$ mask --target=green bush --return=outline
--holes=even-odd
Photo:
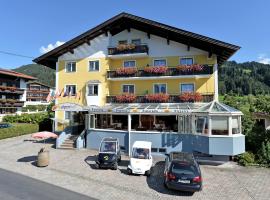
[[[11,124],[13,125],[9,128],[4,128],[0,129],[0,139],[11,138],[9,137],[14,137],[22,135],[34,133],[39,131],[39,127],[38,124]]]
[[[259,163],[263,165],[269,166],[270,168],[270,141],[266,141],[262,143],[262,146],[259,152]]]
[[[243,166],[247,166],[255,163],[255,155],[253,153],[249,152],[246,152],[238,156],[238,163]]]
[[[8,116],[4,116],[3,118],[3,122],[14,123],[23,123],[38,124],[47,119],[51,117],[47,114],[49,113],[37,113],[35,114],[27,114]]]

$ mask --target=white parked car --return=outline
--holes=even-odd
[[[128,174],[140,174],[148,176],[150,176],[152,164],[153,162],[151,152],[151,147],[152,143],[147,141],[135,141],[132,148],[132,154],[130,159],[130,163],[127,168]]]

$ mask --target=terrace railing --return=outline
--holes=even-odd
[[[116,47],[108,47],[108,55],[115,55],[126,54],[143,53],[147,53],[148,55],[149,48],[148,50],[148,45],[146,44],[141,44],[139,45],[134,45],[134,48],[121,48],[123,49]]]
[[[121,78],[140,77],[144,77],[169,76],[181,76],[204,75],[209,75],[213,74],[213,65],[203,65],[203,66],[202,70],[198,71],[192,70],[180,71],[182,70],[177,69],[177,67],[168,67],[165,73],[151,73],[147,72],[143,69],[138,69],[135,73],[131,74],[119,74],[118,75],[117,70],[111,70],[107,71],[107,78]]]
[[[147,100],[146,95],[136,95],[136,97],[134,101],[132,102],[118,102],[117,99],[117,95],[106,96],[106,103],[161,103],[156,101],[151,101]],[[180,94],[172,94],[174,95],[169,95],[168,101],[164,102],[165,103],[183,103],[186,101],[181,101],[180,98]],[[199,102],[203,102],[205,103],[213,101],[214,97],[214,94],[212,93],[203,93],[202,96],[202,100]],[[195,101],[191,101],[189,102],[193,102]]]

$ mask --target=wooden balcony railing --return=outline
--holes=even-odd
[[[134,101],[132,103],[159,103],[161,102],[151,101],[147,100],[146,95],[136,95],[136,97]],[[163,103],[183,103],[187,101],[181,101],[179,96],[181,95],[179,94],[175,94],[173,95],[169,95],[169,100]],[[202,98],[201,102],[205,103],[213,101],[214,97],[214,94],[212,93],[203,93],[205,94],[201,94]],[[113,95],[111,96],[107,96],[106,99],[106,103],[121,103],[117,101],[117,95]],[[120,102],[123,103],[129,103],[131,102]]]
[[[147,72],[143,69],[140,69],[135,72],[136,73],[130,74],[120,74],[115,70],[113,70],[107,71],[107,78],[121,78],[140,77],[154,77],[159,76],[157,77],[166,76],[179,76],[204,75],[209,75],[213,74],[213,65],[202,65],[202,70],[198,71],[192,70],[182,71],[177,69],[177,67],[168,67],[165,73],[151,73]]]
[[[25,102],[14,99],[0,99],[0,105],[3,107],[21,107],[25,104],[23,103]]]
[[[0,86],[0,93],[10,93],[19,94],[23,94],[24,93],[24,89],[22,89],[15,87],[4,86]]]
[[[147,53],[147,55],[149,50],[147,45],[146,44],[142,44],[140,45],[134,45],[134,48],[127,48],[129,47],[125,48],[113,47],[108,47],[108,55],[113,55],[126,54],[143,53]]]

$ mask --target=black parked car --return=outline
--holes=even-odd
[[[111,168],[115,170],[116,170],[118,166],[118,162],[122,161],[121,160],[120,148],[118,139],[109,137],[110,138],[103,138],[100,145],[99,153],[97,157],[96,163],[98,168]]]
[[[202,181],[201,172],[198,164],[193,155],[193,154],[189,153],[179,152],[171,152],[170,154],[166,154],[165,164],[164,177],[164,184],[166,188],[176,190],[182,191],[193,192],[200,191],[202,188]]]

